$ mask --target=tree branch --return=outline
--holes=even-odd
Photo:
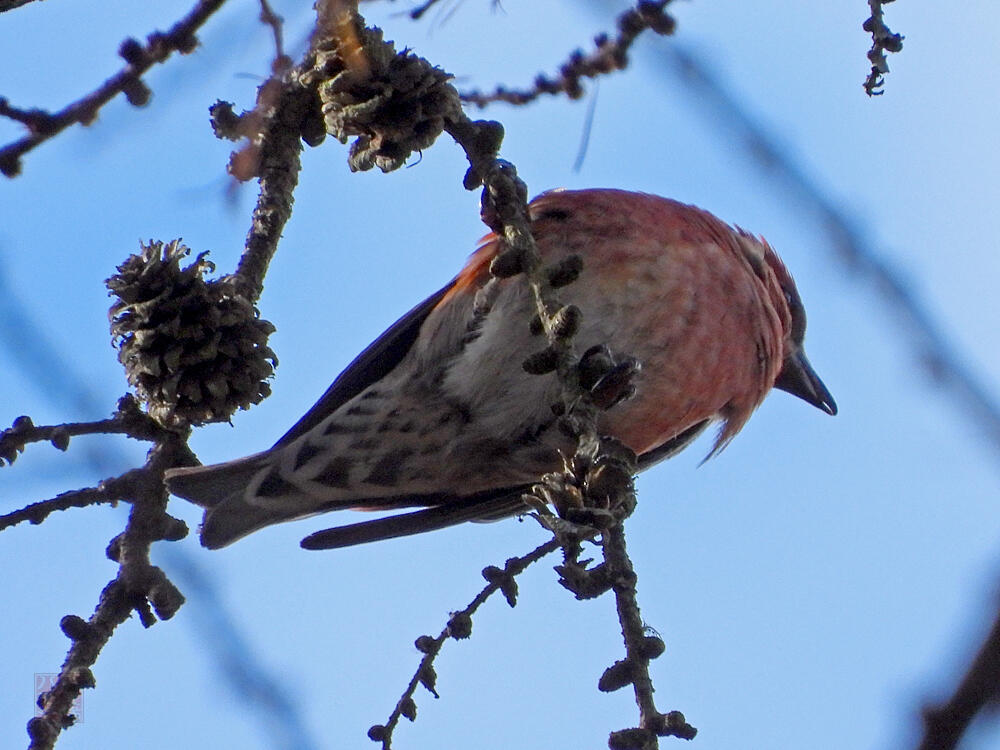
[[[224,4],[225,0],[199,0],[193,9],[166,33],[152,32],[144,45],[132,38],[126,39],[119,48],[119,53],[126,61],[127,65],[92,92],[55,113],[48,113],[38,109],[26,110],[13,107],[0,97],[0,115],[16,120],[28,126],[28,135],[0,149],[0,173],[7,177],[16,177],[21,171],[21,157],[73,124],[90,125],[104,105],[120,93],[124,93],[129,102],[137,107],[148,103],[151,93],[142,80],[142,75],[154,65],[163,62],[175,51],[185,54],[192,52],[198,43],[194,33],[217,10]]]
[[[277,15],[270,6],[267,0],[259,0],[261,8],[260,21],[271,29],[275,46],[275,58],[272,64],[272,73],[277,74],[284,72],[290,65],[290,59],[284,54],[283,43],[283,18]]]
[[[34,525],[42,523],[51,513],[72,508],[79,508],[102,504],[116,504],[119,498],[103,482],[97,487],[64,492],[51,499],[32,503],[16,511],[0,516],[0,531],[26,521]],[[110,483],[116,480],[105,480]]]
[[[598,687],[603,691],[610,691],[631,683],[640,713],[639,727],[613,732],[609,739],[609,747],[622,749],[655,747],[657,738],[669,736],[692,740],[698,731],[688,723],[680,711],[672,711],[665,714],[658,712],[653,699],[654,690],[648,664],[663,653],[665,645],[658,636],[647,634],[639,610],[636,587],[637,576],[626,550],[626,542],[623,525],[615,524],[602,535],[602,547],[614,593],[626,651],[626,658],[606,670]]]
[[[73,725],[75,718],[70,712],[73,703],[83,690],[96,684],[91,668],[118,626],[130,617],[132,610],[138,611],[143,627],[150,627],[158,619],[170,619],[184,602],[184,597],[168,579],[161,569],[149,563],[150,544],[158,540],[179,540],[189,531],[183,522],[166,514],[167,495],[162,482],[163,470],[184,460],[187,449],[181,437],[174,435],[157,444],[151,451],[145,467],[127,473],[114,482],[113,489],[118,498],[133,503],[125,531],[114,539],[108,547],[107,556],[119,563],[118,575],[103,589],[93,615],[87,620],[75,615],[66,615],[59,625],[72,644],[53,688],[39,697],[38,703],[44,714],[28,721],[27,729],[31,742],[28,750],[51,750],[62,730]]]
[[[628,53],[632,45],[642,32],[649,29],[660,35],[671,35],[675,29],[675,20],[664,10],[671,0],[641,0],[635,7],[621,14],[617,20],[618,36],[614,39],[603,33],[593,39],[597,50],[585,56],[581,50],[576,50],[560,68],[559,75],[553,79],[540,73],[531,88],[520,90],[511,90],[499,85],[492,93],[487,94],[474,90],[461,94],[462,100],[483,107],[494,102],[501,101],[516,105],[523,105],[533,101],[544,94],[552,95],[565,94],[571,99],[579,99],[584,95],[581,78],[594,78],[624,69],[628,66]]]
[[[433,664],[444,643],[449,637],[459,640],[471,637],[472,617],[481,605],[498,591],[502,592],[510,607],[516,606],[517,586],[515,578],[531,565],[560,547],[559,540],[551,539],[524,556],[507,559],[503,570],[490,565],[481,572],[488,583],[465,608],[452,614],[448,622],[437,637],[423,635],[415,640],[415,647],[425,655],[385,724],[373,725],[368,732],[369,738],[382,744],[383,750],[390,750],[394,730],[403,716],[413,722],[416,717],[416,704],[413,697],[418,685],[422,685],[437,698],[435,683],[436,677]]]
[[[892,32],[884,22],[883,17],[883,5],[895,0],[868,0],[871,13],[870,17],[864,22],[863,29],[872,35],[872,47],[866,55],[872,64],[871,70],[864,83],[864,89],[869,96],[883,95],[884,75],[890,71],[885,52],[896,53],[902,49],[903,36]]]
[[[304,120],[309,104],[308,91],[292,81],[273,80],[261,87],[257,115],[262,118],[260,137],[251,141],[248,147],[235,153],[230,166],[232,173],[241,169],[240,163],[254,162],[252,169],[259,178],[259,192],[245,246],[236,271],[230,279],[235,289],[253,304],[259,298],[268,266],[276,251],[284,227],[290,217],[301,164],[302,130],[294,126],[294,121]]]
[[[61,451],[67,451],[71,436],[95,434],[122,434],[137,440],[154,441],[164,437],[165,430],[140,409],[134,396],[127,394],[119,400],[116,412],[111,418],[92,422],[70,423],[45,426],[35,426],[29,416],[22,416],[15,419],[11,427],[0,433],[0,467],[5,462],[12,464],[29,443],[47,441]]]

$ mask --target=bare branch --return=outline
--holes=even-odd
[[[10,106],[5,100],[0,99],[0,116],[6,116],[29,126],[30,134],[0,149],[0,173],[8,177],[15,177],[20,173],[22,156],[73,124],[89,125],[95,120],[101,107],[122,92],[132,105],[141,106],[148,102],[151,93],[142,80],[142,75],[154,65],[165,61],[175,51],[184,54],[192,52],[198,44],[195,32],[217,10],[224,4],[225,0],[199,0],[193,9],[166,33],[154,32],[149,35],[145,45],[132,38],[126,39],[119,48],[119,53],[126,61],[127,65],[92,92],[55,113],[49,113],[39,110],[24,110]]]
[[[424,0],[404,14],[412,20],[420,20],[429,10],[440,2],[440,0]],[[461,4],[464,0],[449,0],[452,4],[452,8],[443,8],[442,13],[449,17],[456,7]],[[491,0],[493,6],[498,6],[501,2],[498,0]],[[395,0],[389,0],[391,3]]]
[[[437,637],[422,635],[415,640],[415,647],[425,654],[407,687],[384,725],[373,725],[368,732],[369,739],[382,743],[383,750],[390,750],[394,730],[402,716],[415,721],[416,713],[416,704],[413,697],[418,686],[422,685],[436,697],[433,663],[448,638],[463,639],[470,637],[473,616],[480,606],[498,591],[502,592],[509,606],[514,607],[516,603],[517,587],[515,578],[531,565],[559,548],[561,543],[553,538],[524,556],[508,559],[502,569],[490,565],[481,572],[488,583],[465,608],[452,614],[448,622]]]
[[[130,393],[119,400],[116,413],[109,419],[92,422],[72,423],[44,426],[35,426],[29,416],[21,416],[14,420],[12,427],[0,432],[0,466],[5,462],[12,464],[28,443],[50,441],[54,447],[62,451],[67,451],[71,437],[92,434],[123,434],[134,439],[152,441],[163,438],[165,433],[162,427],[139,409],[138,403]]]
[[[565,94],[571,99],[581,98],[585,93],[581,79],[594,78],[624,69],[628,66],[628,53],[633,43],[642,32],[649,29],[660,35],[671,35],[675,28],[675,20],[664,10],[671,0],[641,0],[635,7],[621,14],[617,20],[618,36],[613,40],[606,34],[601,34],[594,38],[596,50],[588,55],[577,49],[560,68],[559,76],[552,78],[540,73],[531,88],[522,90],[511,90],[499,85],[492,93],[484,94],[477,90],[462,93],[462,100],[483,107],[494,102],[501,101],[517,105],[528,104],[544,94],[552,95]]]
[[[283,18],[274,13],[267,0],[259,0],[261,6],[260,21],[271,28],[274,39],[276,53],[272,66],[272,74],[281,74],[291,67],[291,60],[283,51]]]
[[[692,740],[698,731],[687,722],[680,711],[671,711],[665,714],[658,712],[653,699],[653,686],[649,671],[649,662],[662,654],[666,647],[658,636],[649,634],[643,625],[638,604],[636,587],[637,577],[626,549],[626,542],[623,525],[617,523],[602,535],[602,545],[625,643],[626,657],[605,671],[599,684],[600,690],[609,691],[631,683],[640,712],[639,728],[614,731],[609,740],[609,748],[642,748],[655,746],[657,737],[672,736]]]
[[[599,447],[592,447],[593,463],[587,467],[579,466],[585,454],[582,446],[574,458],[574,471],[548,475],[534,493],[540,500],[558,505],[558,498],[551,495],[553,489],[564,496],[578,494],[582,505],[574,508],[559,508],[561,518],[540,515],[539,522],[553,530],[563,549],[564,563],[556,567],[560,584],[581,600],[596,598],[611,590],[615,595],[617,612],[625,643],[626,657],[606,668],[598,683],[599,691],[610,692],[632,685],[640,716],[638,726],[611,732],[608,745],[614,750],[651,750],[657,747],[659,738],[669,736],[692,740],[697,732],[680,711],[660,712],[653,701],[654,690],[648,663],[662,654],[666,647],[658,635],[648,633],[642,622],[636,591],[637,576],[626,549],[623,523],[636,504],[632,479],[635,469],[635,455],[621,444],[606,438]],[[580,542],[599,535],[604,561],[596,565],[578,559],[584,550]]]
[[[871,16],[863,23],[863,29],[872,35],[872,47],[866,55],[872,64],[871,70],[864,83],[864,89],[869,96],[883,95],[884,75],[890,71],[885,52],[896,53],[902,49],[903,36],[892,32],[883,21],[883,5],[894,1],[892,0],[868,0]]]
[[[253,156],[258,162],[259,192],[244,250],[233,278],[234,285],[252,302],[256,301],[262,291],[264,277],[271,259],[276,251],[283,229],[291,214],[294,190],[297,184],[300,169],[301,130],[288,127],[287,120],[295,110],[303,120],[308,104],[302,95],[306,92],[301,87],[287,84],[280,89],[273,107],[264,109],[269,112]]]
[[[26,521],[34,525],[42,523],[51,513],[72,508],[79,508],[102,504],[108,504],[115,505],[120,498],[112,492],[111,493],[104,483],[97,487],[64,492],[51,499],[32,503],[18,510],[0,516],[0,531]]]
[[[555,505],[561,518],[604,530],[605,565],[592,572],[578,563],[579,535],[559,539],[569,561],[559,572],[575,571],[574,583],[563,576],[562,584],[580,595],[585,587],[589,596],[614,587],[623,631],[626,637],[628,682],[633,682],[640,711],[640,729],[612,733],[612,748],[656,748],[658,736],[674,735],[691,738],[695,732],[680,713],[660,714],[654,707],[647,662],[654,657],[642,632],[634,590],[635,575],[624,549],[623,521],[636,507],[632,477],[637,469],[635,454],[618,441],[599,438],[595,424],[600,410],[610,408],[635,390],[630,381],[638,366],[629,356],[617,361],[606,347],[594,347],[578,358],[572,340],[579,327],[580,310],[572,305],[562,305],[553,289],[574,280],[580,269],[558,284],[554,283],[564,269],[545,268],[532,235],[525,198],[527,191],[512,165],[495,157],[503,134],[497,123],[460,119],[445,127],[466,152],[470,165],[464,181],[467,189],[483,182],[482,218],[503,241],[504,248],[490,264],[492,278],[476,297],[476,315],[487,313],[495,296],[496,279],[524,273],[536,301],[535,324],[547,335],[548,347],[525,360],[524,369],[537,375],[556,370],[562,387],[562,429],[577,438],[577,450],[563,472],[546,475],[533,492],[540,502]]]
[[[187,449],[180,436],[171,436],[153,448],[145,467],[127,473],[114,482],[115,493],[133,504],[125,531],[113,540],[108,548],[107,555],[119,563],[118,575],[103,589],[93,615],[87,620],[75,615],[66,615],[59,624],[72,643],[54,687],[38,698],[43,715],[29,720],[27,729],[31,742],[28,750],[52,750],[61,731],[73,725],[75,718],[70,712],[73,703],[83,690],[96,684],[91,668],[118,626],[130,617],[133,610],[137,612],[144,627],[150,627],[158,619],[170,619],[184,602],[184,597],[168,579],[161,569],[149,563],[149,550],[153,541],[182,539],[188,533],[184,522],[165,514],[167,496],[162,480],[163,470],[187,459]]]
[[[261,0],[262,6],[261,19],[274,29],[278,57],[275,63],[275,75],[259,88],[255,108],[237,116],[228,102],[218,102],[211,108],[212,120],[217,136],[234,140],[246,139],[245,145],[231,155],[229,172],[240,181],[259,177],[260,190],[245,248],[237,269],[229,281],[238,292],[253,303],[259,297],[268,265],[276,250],[284,226],[291,214],[294,190],[297,184],[302,142],[315,146],[323,142],[326,133],[317,90],[323,79],[313,67],[324,68],[320,47],[343,37],[356,57],[340,59],[341,67],[361,69],[367,66],[352,13],[352,5],[344,0],[327,0],[319,4],[317,24],[310,49],[302,63],[290,70],[278,64],[283,58],[279,18],[273,14],[265,0]]]

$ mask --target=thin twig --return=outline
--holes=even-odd
[[[628,66],[628,52],[639,35],[648,28],[661,35],[671,35],[675,28],[675,20],[664,10],[671,0],[641,0],[635,7],[621,14],[617,20],[618,36],[612,40],[607,34],[600,34],[593,40],[597,49],[588,55],[579,50],[575,51],[561,67],[557,77],[551,78],[543,74],[538,75],[532,87],[520,90],[512,90],[500,85],[490,94],[474,90],[460,94],[463,101],[483,107],[491,103],[501,101],[516,105],[523,105],[533,101],[544,94],[552,95],[565,94],[571,99],[581,98],[585,92],[581,79],[594,78],[624,69]]]
[[[591,95],[588,103],[578,149],[572,168],[573,173],[579,173],[583,165],[587,153],[591,138],[591,134],[596,115],[596,109],[599,92],[599,80],[598,80]]]
[[[472,617],[481,605],[499,590],[512,608],[516,603],[517,588],[515,578],[532,564],[560,548],[559,540],[551,539],[524,556],[508,559],[502,570],[494,566],[487,567],[482,571],[487,584],[465,608],[452,614],[448,622],[437,637],[424,635],[417,638],[414,645],[425,655],[385,724],[372,726],[368,732],[369,739],[382,743],[383,750],[391,748],[392,735],[402,716],[414,721],[416,713],[416,705],[413,697],[418,685],[422,685],[436,696],[433,663],[448,638],[467,639],[471,633]]]
[[[508,276],[523,272],[534,297],[536,310],[549,342],[548,371],[556,370],[563,386],[562,399],[567,406],[576,405],[574,412],[582,423],[594,423],[596,412],[587,399],[582,399],[575,367],[577,360],[573,351],[572,337],[558,334],[560,316],[567,311],[556,295],[532,235],[527,206],[527,188],[518,176],[515,166],[496,157],[503,131],[497,123],[486,121],[473,121],[465,118],[447,124],[446,129],[465,151],[471,165],[464,181],[467,187],[483,184],[483,220],[503,241],[505,248],[490,267],[495,276],[501,267],[509,265]],[[476,302],[479,309],[487,305],[484,299]]]
[[[265,0],[260,0],[262,5],[261,19],[274,30],[277,53],[272,77],[259,88],[254,109],[237,116],[228,102],[218,102],[211,109],[213,127],[219,137],[247,142],[230,157],[229,171],[237,179],[243,181],[258,177],[259,192],[244,250],[236,271],[228,281],[253,304],[259,298],[268,266],[276,251],[284,227],[290,217],[301,164],[302,139],[309,139],[310,116],[314,114],[316,93],[303,80],[312,63],[311,51],[297,68],[290,68],[282,51],[281,19],[273,13]],[[318,19],[313,44],[324,37],[320,29],[328,22],[324,14],[332,13],[329,0],[317,6]],[[316,143],[326,134],[321,131]]]
[[[902,49],[903,36],[892,32],[884,22],[883,17],[883,5],[894,0],[868,0],[871,13],[870,17],[864,22],[863,29],[872,35],[872,46],[867,54],[868,59],[872,64],[870,72],[864,83],[864,89],[869,96],[883,95],[884,75],[890,72],[885,52],[896,53]]]
[[[291,66],[291,60],[285,54],[283,48],[283,18],[277,15],[270,6],[267,0],[259,0],[261,8],[259,19],[263,23],[271,28],[275,45],[275,58],[272,63],[272,74],[281,74]]]
[[[20,174],[22,156],[73,124],[90,124],[95,120],[101,107],[122,92],[134,106],[143,106],[151,95],[141,76],[154,65],[165,61],[175,51],[184,54],[192,52],[197,46],[196,30],[207,21],[210,16],[224,4],[225,0],[199,0],[193,9],[166,33],[154,32],[149,35],[145,45],[131,38],[124,41],[118,51],[128,64],[92,92],[55,113],[47,113],[40,110],[30,110],[35,122],[28,135],[0,149],[0,173],[10,178]],[[10,112],[23,113],[28,110],[9,107],[4,101],[5,107],[0,114],[22,121],[19,117]]]
[[[298,713],[298,705],[281,681],[274,678],[242,635],[239,623],[227,612],[225,604],[214,588],[208,570],[182,547],[175,545],[164,551],[164,564],[178,580],[189,599],[199,600],[194,608],[195,626],[201,637],[216,645],[209,651],[216,661],[219,678],[246,709],[248,718],[257,721],[275,738],[274,745],[309,750],[318,747]],[[88,505],[118,502],[119,495],[110,491],[106,480],[101,486],[67,493],[0,517],[0,530],[25,520],[34,523],[57,510]],[[58,356],[59,349],[52,346],[53,368],[60,375],[62,387],[85,396],[78,400],[97,403],[99,399],[73,370],[69,362]],[[33,341],[43,340],[43,331],[26,309],[8,317],[0,314],[0,326],[17,324],[20,334]],[[112,444],[102,444],[89,458],[90,468],[97,473],[106,465],[123,465],[130,458]],[[13,365],[27,375],[34,375],[37,365],[23,348],[13,348]],[[58,400],[53,389],[44,389],[51,399]],[[141,414],[153,426],[159,427],[147,415]],[[136,437],[133,431],[127,429],[126,434]]]
[[[440,0],[424,0],[420,4],[405,13],[411,20],[419,20],[432,8],[440,2]],[[453,3],[459,3],[463,0],[452,0]],[[443,9],[450,14],[447,8]]]
[[[674,711],[663,714],[657,710],[653,697],[654,690],[649,670],[649,662],[663,653],[664,645],[659,637],[647,634],[640,614],[636,589],[637,577],[627,551],[623,525],[618,523],[602,534],[602,545],[622,630],[626,653],[625,660],[618,662],[605,672],[605,678],[619,673],[632,684],[636,702],[640,710],[640,720],[638,729],[627,729],[612,733],[609,745],[613,747],[657,747],[657,737],[673,736],[689,740],[695,737],[697,730],[687,722],[682,712]]]
[[[122,434],[137,440],[154,441],[164,437],[166,430],[140,409],[134,397],[129,394],[119,400],[115,414],[109,419],[90,422],[66,423],[57,425],[35,426],[28,416],[15,418],[12,427],[0,432],[0,467],[5,460],[10,465],[29,443],[49,441],[60,451],[67,451],[71,437],[94,434]]]
[[[101,504],[108,504],[115,505],[120,497],[110,491],[104,482],[98,487],[86,488],[61,493],[53,498],[32,503],[18,510],[0,516],[0,531],[16,525],[26,521],[34,525],[42,523],[51,513],[72,508],[81,508]]]

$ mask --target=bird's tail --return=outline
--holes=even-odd
[[[171,469],[165,473],[166,485],[170,492],[206,509],[201,527],[200,538],[202,545],[210,549],[221,548],[263,527],[304,515],[298,508],[284,512],[280,509],[252,504],[246,501],[246,490],[256,475],[268,466],[270,456],[266,453],[260,453],[241,459],[216,465]]]

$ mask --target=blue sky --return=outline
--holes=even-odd
[[[640,505],[628,528],[645,619],[668,645],[652,671],[660,708],[681,710],[700,731],[696,748],[876,748],[912,746],[922,704],[942,697],[989,625],[1000,569],[997,451],[922,368],[903,329],[862,276],[844,271],[818,221],[754,162],[726,124],[664,67],[661,49],[677,43],[701,57],[910,283],[969,366],[995,395],[1000,371],[996,327],[997,98],[994,89],[1000,8],[983,0],[948,7],[912,0],[887,6],[888,25],[907,36],[880,98],[864,96],[867,2],[676,2],[677,37],[641,41],[630,70],[600,82],[587,159],[572,171],[588,106],[549,98],[530,108],[490,110],[508,129],[503,149],[534,193],[558,186],[645,190],[697,204],[768,239],[793,271],[810,316],[807,350],[842,410],[832,419],[781,392],[771,396],[725,453],[700,467],[709,439],[639,478]],[[142,239],[178,237],[228,271],[239,258],[255,187],[230,192],[224,169],[231,145],[212,138],[206,108],[219,97],[248,108],[272,50],[254,2],[228,4],[201,34],[202,48],[149,74],[154,101],[141,111],[115,100],[92,128],[75,128],[26,157],[23,176],[0,184],[0,269],[6,333],[0,334],[0,424],[26,412],[38,423],[104,417],[126,386],[108,338],[104,280]],[[259,664],[293,696],[304,734],[319,748],[371,746],[364,731],[387,716],[418,660],[413,638],[434,632],[480,589],[480,568],[533,548],[544,536],[531,522],[475,525],[382,545],[325,553],[305,553],[297,540],[333,520],[327,517],[269,529],[218,553],[201,550],[194,537],[154,548],[154,557],[190,594],[189,564],[202,573]],[[456,271],[481,235],[477,195],[460,188],[465,159],[445,138],[409,167],[389,175],[348,173],[345,148],[333,141],[306,152],[295,208],[259,305],[278,330],[271,342],[281,362],[270,399],[226,424],[200,430],[191,443],[206,464],[270,446],[372,338]],[[575,603],[543,563],[522,577],[518,608],[491,601],[476,619],[472,640],[448,644],[437,665],[440,701],[418,693],[419,719],[399,730],[396,747],[423,749],[465,745],[473,732],[479,748],[603,746],[608,731],[633,724],[637,713],[627,693],[599,694],[596,679],[622,653],[611,599]],[[205,598],[195,594],[174,620],[144,631],[134,619],[122,626],[96,665],[97,689],[86,693],[84,723],[63,734],[60,748],[146,747],[297,746],[269,728],[261,708],[235,696]],[[88,616],[115,568],[102,554],[126,510],[101,507],[58,514],[40,527],[17,527],[2,534],[4,618],[0,746],[23,746],[34,672],[57,672],[68,645],[57,624],[67,612]],[[403,4],[365,6],[390,38],[452,71],[462,85],[524,84],[611,25],[618,5],[506,0],[498,12],[485,0],[465,0],[445,23],[399,17]],[[113,0],[97,8],[45,2],[0,15],[0,93],[17,105],[59,108],[117,70],[120,39],[168,26],[189,8],[175,1],[144,7]],[[68,454],[38,444],[0,474],[0,506],[6,511],[124,470],[142,460],[142,447],[123,439],[75,439]],[[296,54],[310,26],[309,4],[274,2]],[[30,315],[44,339],[18,340],[10,310]],[[196,527],[197,510],[176,500],[170,510]],[[996,735],[983,728],[966,746],[996,747]],[[3,143],[19,131],[0,122]],[[67,396],[79,383],[89,397]]]

